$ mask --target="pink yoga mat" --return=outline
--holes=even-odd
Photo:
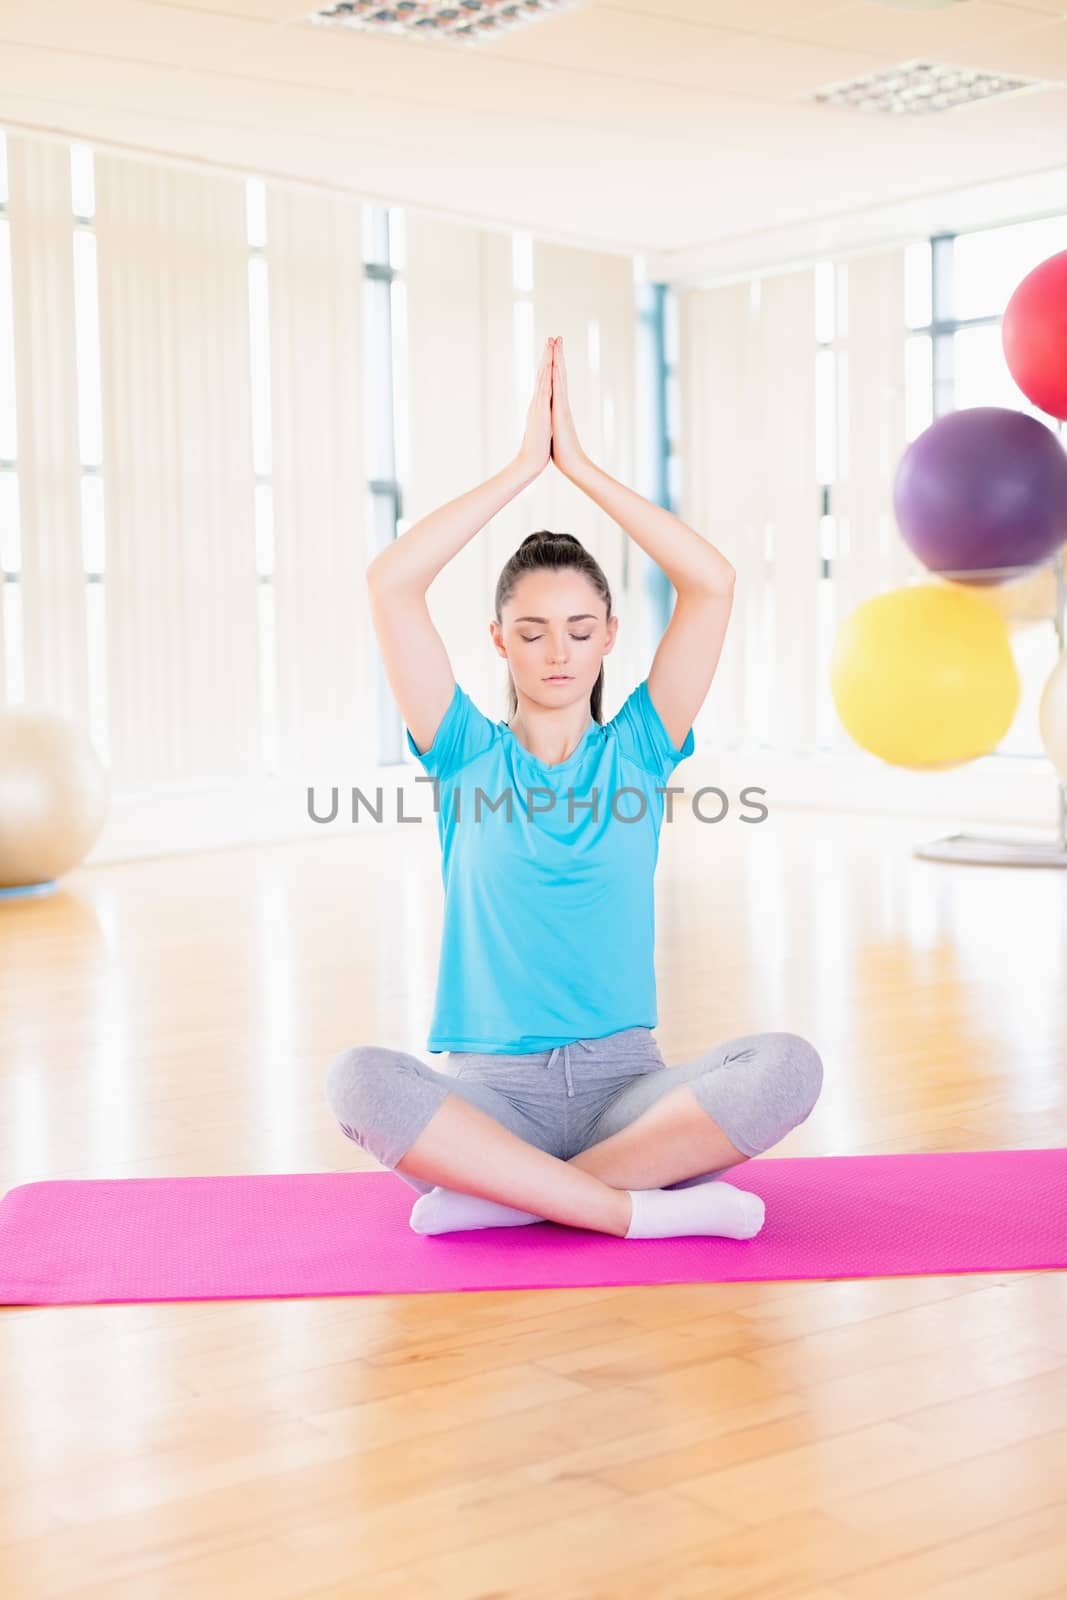
[[[0,1302],[8,1306],[442,1292],[448,1291],[998,1272],[1067,1267],[1067,1148],[1036,1150],[755,1159],[726,1180],[760,1195],[768,1208],[764,1228],[752,1241],[699,1237],[631,1241],[549,1223],[423,1237],[407,1226],[415,1192],[392,1172],[47,1181],[18,1186],[0,1202]]]

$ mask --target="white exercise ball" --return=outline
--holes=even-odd
[[[1044,748],[1055,768],[1062,783],[1067,784],[1067,654],[1063,654],[1047,680],[1041,698],[1039,710],[1039,728]]]
[[[34,885],[55,879],[82,861],[101,834],[110,802],[110,783],[105,769],[85,730],[72,720],[50,711],[26,707],[0,709],[0,889]]]

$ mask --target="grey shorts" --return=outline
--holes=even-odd
[[[666,1064],[649,1027],[631,1027],[612,1034],[526,1054],[447,1053],[438,1069],[407,1052],[370,1045],[354,1046],[332,1061],[326,1080],[326,1099],[344,1134],[386,1166],[394,1169],[450,1092],[477,1106],[529,1144],[565,1160],[620,1131],[676,1085],[690,1084],[699,1104],[744,1155],[755,1156],[770,1147],[810,1114],[821,1090],[823,1071],[819,1053],[800,1035],[778,1032],[740,1036],[711,1047],[677,1067]],[[427,1193],[434,1185],[399,1173],[414,1189]]]

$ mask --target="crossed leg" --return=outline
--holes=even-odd
[[[821,1090],[823,1071],[820,1057],[809,1043],[793,1033],[767,1033],[734,1038],[667,1072],[649,1073],[630,1081],[615,1095],[593,1125],[592,1142],[565,1163],[591,1175],[611,1191],[662,1190],[708,1184],[719,1173],[770,1147],[810,1114]],[[410,1225],[421,1233],[542,1221],[544,1214],[437,1187],[415,1203]],[[720,1219],[714,1228],[695,1227],[693,1231],[731,1231]],[[753,1219],[747,1218],[738,1237],[747,1237]],[[729,1188],[714,1209],[722,1213]]]
[[[534,1145],[527,1123],[496,1090],[477,1084],[451,1084],[409,1054],[372,1047],[356,1047],[336,1059],[327,1078],[327,1097],[344,1131],[421,1192],[413,1214],[450,1195],[522,1221],[555,1220],[621,1234],[628,1226],[626,1192],[698,1185],[771,1146],[811,1113],[822,1085],[822,1062],[813,1047],[794,1033],[763,1033],[731,1039],[672,1069],[640,1075],[614,1094],[590,1128],[584,1148],[565,1162]],[[478,1151],[478,1194],[466,1197],[470,1149]],[[451,1227],[499,1225],[495,1222],[452,1220]],[[422,1129],[413,1146],[409,1126],[414,1119]],[[515,1200],[537,1209],[518,1211]]]
[[[570,1158],[570,1163],[620,1189],[653,1189],[701,1181],[770,1148],[810,1115],[821,1090],[824,1069],[817,1051],[799,1035],[780,1031],[740,1036],[717,1045],[665,1073],[651,1073],[626,1084],[605,1109],[593,1129],[594,1141]]]

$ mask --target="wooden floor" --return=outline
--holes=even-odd
[[[0,1313],[0,1592],[6,1600],[353,1597],[363,1600],[693,1600],[780,1596],[801,1600],[977,1600],[1067,1595],[1067,1273],[1038,1271],[961,1276],[7,1309]],[[327,1064],[346,1045],[376,1041],[425,1053],[440,923],[437,841],[429,829],[198,855],[78,870],[54,897],[0,907],[0,1188],[51,1178],[290,1172],[375,1167],[334,1125],[322,1097]],[[826,1063],[822,1101],[774,1156],[1060,1146],[1067,1107],[1067,873],[949,865],[914,859],[911,844],[949,831],[936,822],[779,812],[759,827],[679,821],[663,830],[658,886],[659,1045],[669,1063],[740,1032],[789,1028],[811,1038]]]

